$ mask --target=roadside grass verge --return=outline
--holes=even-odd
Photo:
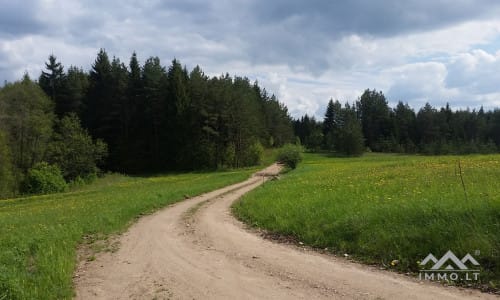
[[[467,253],[473,255],[481,265],[481,270],[479,286],[499,289],[500,279],[500,155],[442,156],[433,157],[380,154],[370,154],[357,158],[336,158],[318,154],[306,154],[304,161],[297,169],[284,175],[281,180],[270,182],[246,195],[232,207],[237,217],[252,226],[260,227],[277,234],[292,236],[310,246],[329,249],[335,253],[342,254],[346,253],[365,263],[380,265],[403,272],[419,272],[418,263],[430,253],[439,258],[450,249],[461,258]],[[467,197],[464,192],[458,164],[459,159]]]
[[[101,239],[112,233],[117,233],[126,229],[134,219],[143,214],[150,213],[169,204],[182,200],[187,196],[193,196],[244,180],[259,168],[250,168],[235,171],[174,174],[144,178],[111,174],[99,179],[91,185],[79,187],[68,193],[29,197],[0,201],[0,299],[69,299],[73,297],[72,277],[76,266],[76,248],[81,243],[91,243],[96,239]]]

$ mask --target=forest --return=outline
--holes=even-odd
[[[245,77],[232,77],[228,74],[209,78],[198,65],[190,72],[175,58],[168,68],[162,65],[158,57],[149,57],[142,66],[134,52],[127,66],[116,57],[110,59],[106,51],[101,48],[89,72],[73,65],[67,69],[51,54],[38,80],[33,80],[26,74],[22,80],[4,85],[0,90],[0,197],[9,197],[25,193],[30,194],[63,191],[68,183],[89,181],[102,171],[129,173],[148,173],[183,170],[193,170],[241,167],[258,164],[265,147],[278,147],[294,140],[292,121],[285,105]]]
[[[285,105],[254,82],[245,77],[231,76],[227,73],[217,77],[208,77],[198,65],[190,71],[175,58],[168,67],[163,66],[158,57],[150,57],[141,66],[135,52],[127,65],[115,57],[110,58],[105,50],[101,48],[88,72],[79,67],[71,66],[66,69],[54,55],[50,55],[38,79],[33,81],[27,74],[20,81],[5,84],[0,90],[0,199],[24,194],[34,194],[64,191],[72,184],[85,184],[103,172],[109,171],[130,174],[149,174],[168,171],[199,170],[245,167],[258,164],[265,148],[280,147],[288,143],[300,144],[310,151],[326,151],[345,156],[357,156],[366,151],[402,153],[418,153],[432,155],[498,152],[500,144],[500,110],[453,110],[447,105],[437,110],[428,103],[417,111],[401,101],[392,109],[381,91],[367,90],[352,104],[329,100],[323,120],[319,121],[307,115],[295,120],[291,118]]]
[[[485,111],[482,107],[478,110],[452,110],[448,104],[440,109],[435,108],[428,103],[417,112],[407,104],[400,101],[395,108],[390,108],[382,91],[366,90],[352,106],[348,102],[344,106],[338,101],[330,100],[327,106],[324,118],[321,122],[312,117],[306,115],[294,121],[294,131],[304,146],[313,151],[332,151],[342,155],[359,155],[365,151],[403,153],[416,153],[432,155],[483,153],[497,153],[500,146],[500,110]]]

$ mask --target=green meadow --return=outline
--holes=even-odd
[[[124,231],[133,220],[142,214],[149,213],[174,202],[182,200],[187,196],[192,196],[244,180],[257,169],[253,168],[235,171],[176,174],[153,177],[128,177],[120,175],[109,175],[88,186],[66,193],[38,196],[0,201],[0,299],[67,299],[73,297],[72,277],[76,264],[76,251],[79,243],[91,243],[97,239],[105,239],[109,234]]]
[[[419,272],[419,261],[432,252],[438,259],[450,249],[461,258],[467,253],[473,255],[481,265],[480,285],[499,289],[500,278],[500,155],[442,156],[410,156],[383,154],[367,154],[358,158],[337,158],[319,154],[306,154],[303,162],[294,170],[284,174],[280,180],[273,181],[249,193],[233,206],[235,214],[250,225],[264,228],[273,233],[292,237],[313,247],[325,248],[339,255],[347,254],[362,262],[383,266],[403,272]]]

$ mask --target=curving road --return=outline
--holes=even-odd
[[[279,173],[279,165],[272,165],[244,182],[226,187],[173,205],[141,219],[119,238],[120,248],[114,253],[99,253],[94,261],[81,263],[75,275],[76,299],[83,299],[379,299],[499,299],[494,296],[473,291],[441,286],[429,283],[422,283],[408,277],[349,262],[341,259],[297,247],[275,243],[250,232],[230,215],[230,205],[245,193],[259,186],[272,175]]]

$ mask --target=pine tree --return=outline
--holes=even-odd
[[[169,146],[167,151],[168,155],[168,164],[179,168],[187,159],[182,157],[185,153],[183,146],[188,133],[188,125],[185,121],[189,116],[190,101],[188,91],[188,76],[186,70],[182,68],[181,64],[178,60],[174,59],[171,66],[169,67],[167,75],[168,85],[167,103],[166,107],[167,111],[167,122],[164,131],[165,135],[163,138]]]
[[[362,128],[357,116],[355,109],[346,103],[344,108],[342,109],[341,114],[342,123],[339,129],[338,134],[338,138],[339,142],[336,145],[336,150],[341,153],[348,156],[357,156],[362,154],[364,150],[364,140],[362,132]]]
[[[255,82],[254,87],[258,99],[262,106],[261,112],[258,113],[264,115],[264,128],[260,129],[263,132],[265,132],[263,144],[272,147],[279,147],[284,145],[284,144],[292,142],[294,136],[292,128],[292,121],[287,108],[284,104],[279,102],[277,98],[273,95],[269,98],[265,90],[259,94],[259,90]]]
[[[366,139],[366,145],[374,151],[381,151],[381,145],[384,141],[386,139],[390,137],[392,131],[390,117],[388,103],[383,93],[375,90],[372,91],[367,89],[360,98],[358,105],[362,124],[363,134]]]
[[[125,90],[127,86],[127,74],[126,67],[115,57],[111,63],[105,50],[101,48],[89,74],[89,91],[86,98],[86,111],[84,121],[85,127],[88,128],[94,138],[102,139],[108,146],[109,152],[109,158],[106,163],[106,168],[112,170],[123,171],[121,164],[122,155],[120,146],[123,135],[123,128],[122,111],[125,100]]]
[[[105,49],[100,49],[100,50],[89,74],[89,88],[86,99],[84,118],[83,122],[85,127],[89,129],[92,135],[100,138],[104,137],[103,131],[101,127],[102,121],[108,111],[107,107],[112,96],[111,91],[111,64]]]
[[[189,130],[188,135],[189,137],[186,141],[185,148],[191,151],[184,151],[185,164],[187,168],[194,169],[197,167],[210,167],[215,155],[214,151],[212,134],[216,134],[213,128],[211,110],[208,99],[208,78],[203,72],[199,66],[196,66],[191,72],[189,76],[189,95],[191,103],[187,119],[185,121],[188,125]]]
[[[71,65],[68,69],[67,74],[65,78],[63,89],[63,99],[59,102],[58,111],[58,116],[61,117],[70,113],[74,113],[81,117],[83,116],[85,98],[88,92],[89,84],[88,74],[81,69]]]
[[[171,139],[167,138],[169,134],[174,134],[174,128],[166,128],[170,117],[168,113],[166,100],[167,96],[167,75],[164,67],[161,66],[159,57],[152,57],[146,60],[143,69],[143,98],[145,109],[145,122],[144,126],[146,136],[148,140],[147,147],[144,152],[149,158],[149,166],[154,169],[157,168],[168,168],[169,157],[171,157],[170,149],[172,145],[168,143]]]
[[[144,84],[142,76],[142,70],[135,52],[130,57],[127,90],[127,110],[129,122],[128,131],[128,139],[127,143],[128,153],[123,162],[124,168],[130,172],[138,172],[147,169],[150,160],[149,149],[149,134],[150,128],[146,125],[151,121],[148,117],[146,110],[146,102],[144,98]]]
[[[323,123],[323,127],[324,147],[329,150],[334,150],[338,141],[335,141],[338,139],[339,129],[342,125],[342,120],[341,113],[342,107],[339,101],[335,101],[335,102],[331,99],[328,104]]]
[[[43,71],[42,72],[39,78],[39,85],[52,100],[55,104],[56,114],[60,116],[64,113],[63,108],[64,104],[63,102],[65,97],[63,93],[66,77],[64,73],[64,68],[60,62],[57,62],[57,59],[53,54],[49,56],[48,61],[45,65],[47,72]]]
[[[113,58],[111,65],[111,92],[112,96],[107,117],[107,122],[110,129],[110,134],[107,140],[111,155],[108,161],[114,170],[122,171],[122,172],[126,170],[124,163],[129,154],[128,148],[129,138],[130,114],[130,106],[128,102],[128,79],[129,75],[126,66],[117,58]]]
[[[414,111],[408,104],[404,104],[400,100],[394,110],[394,136],[398,144],[402,147],[405,152],[416,152],[416,129],[416,116]]]

